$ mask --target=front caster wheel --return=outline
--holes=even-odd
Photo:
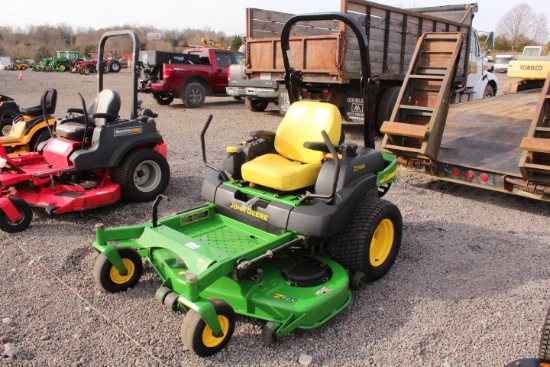
[[[122,275],[119,271],[108,259],[103,253],[98,256],[93,270],[94,278],[100,287],[107,292],[114,293],[124,291],[132,287],[137,283],[141,276],[143,271],[143,266],[141,258],[137,251],[131,248],[123,247],[118,250],[118,251],[123,263],[127,270],[126,274]]]
[[[31,206],[24,200],[18,197],[9,197],[8,199],[15,208],[19,213],[19,218],[15,221],[11,221],[5,213],[3,209],[0,209],[0,228],[1,230],[9,233],[13,233],[22,231],[28,228],[32,220],[33,214]]]
[[[202,357],[206,357],[214,354],[223,349],[230,339],[234,331],[235,325],[235,313],[231,306],[219,299],[210,299],[209,301],[213,304],[222,330],[223,335],[219,337],[214,336],[211,328],[203,319],[200,314],[191,309],[189,310],[184,318],[181,329],[181,337],[184,344],[190,351]]]

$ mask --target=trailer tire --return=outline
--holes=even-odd
[[[16,222],[11,222],[2,209],[0,209],[0,229],[5,232],[9,233],[13,233],[22,231],[28,228],[32,220],[33,214],[31,206],[24,200],[18,197],[10,196],[8,199],[15,207],[21,215],[21,219]]]
[[[483,98],[491,98],[495,96],[494,88],[489,84],[487,84],[486,88],[485,86],[484,94]]]
[[[135,249],[127,247],[122,247],[117,249],[124,264],[128,271],[126,275],[121,275],[119,271],[114,266],[103,253],[99,254],[96,260],[93,271],[94,278],[100,287],[107,292],[112,293],[121,292],[133,287],[139,280],[143,271],[143,265],[142,260],[139,254]]]
[[[204,86],[199,82],[189,82],[184,88],[184,95],[181,101],[189,108],[196,108],[201,107],[204,103],[206,95],[206,91]]]
[[[253,112],[261,112],[265,111],[268,106],[269,102],[269,101],[261,99],[254,99],[246,98],[245,101],[245,105],[247,109]]]
[[[170,174],[170,168],[165,158],[158,152],[152,149],[145,148],[143,149],[137,149],[129,153],[122,161],[119,166],[114,168],[112,174],[112,181],[120,185],[123,198],[128,201],[135,202],[143,202],[150,201],[154,199],[165,190],[169,182]]]
[[[378,134],[381,134],[380,129],[384,121],[388,121],[390,118],[398,97],[401,87],[399,86],[391,86],[384,91],[380,99],[377,109],[376,130]]]
[[[173,101],[174,100],[174,96],[171,94],[163,92],[159,93],[153,93],[153,97],[157,103],[157,104],[162,105],[170,105]]]
[[[542,334],[539,349],[539,358],[546,360],[550,360],[550,309],[549,307],[542,330]]]
[[[329,239],[328,250],[330,255],[353,273],[358,271],[365,273],[365,280],[370,282],[380,279],[389,272],[398,255],[402,234],[402,216],[397,206],[385,200],[377,198],[365,198],[356,208],[351,222],[346,229]]]
[[[232,307],[225,302],[219,299],[208,299],[213,304],[222,328],[223,336],[219,338],[213,336],[211,329],[200,315],[192,309],[188,311],[183,320],[181,330],[181,337],[184,344],[190,351],[202,357],[211,356],[224,348],[231,338],[234,331],[236,319],[235,313]]]

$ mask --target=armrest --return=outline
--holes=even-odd
[[[66,111],[69,113],[77,113],[82,114],[84,113],[83,109],[79,108],[70,108]]]
[[[257,130],[250,132],[250,136],[272,141],[273,141],[275,137],[275,132],[269,131]]]

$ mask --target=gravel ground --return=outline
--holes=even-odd
[[[432,180],[400,171],[400,177],[386,197],[400,207],[404,220],[402,248],[395,266],[386,277],[355,294],[350,307],[316,330],[297,330],[274,346],[265,346],[261,340],[262,322],[238,316],[235,333],[227,348],[213,357],[201,359],[187,351],[180,341],[180,326],[183,315],[169,311],[154,300],[154,293],[161,281],[148,265],[138,286],[119,294],[101,293],[91,277],[96,254],[92,248],[94,224],[100,222],[113,226],[137,224],[150,220],[151,204],[118,204],[81,213],[71,213],[50,218],[37,209],[30,229],[21,233],[0,235],[0,340],[3,365],[26,366],[298,366],[301,353],[311,357],[311,366],[501,366],[517,358],[535,356],[550,293],[547,261],[550,242],[547,229],[550,206],[544,202]],[[172,200],[161,204],[160,215],[166,215],[202,204],[200,189],[203,177],[208,173],[200,157],[199,132],[209,113],[215,116],[207,136],[207,152],[210,163],[217,164],[224,155],[226,146],[242,140],[254,129],[274,130],[281,118],[275,109],[262,113],[253,113],[246,110],[243,103],[229,98],[208,98],[204,108],[186,110],[178,99],[171,106],[158,106],[150,95],[139,95],[145,105],[159,114],[157,124],[168,145],[172,177],[166,193]],[[23,72],[23,80],[17,80],[18,72],[0,71],[0,93],[12,96],[23,108],[38,104],[43,91],[50,86],[58,89],[57,116],[63,116],[68,107],[79,107],[78,91],[90,102],[97,93],[96,77],[73,74]],[[105,87],[120,90],[123,100],[129,100],[130,73],[126,71],[106,76]],[[348,124],[344,127],[349,140],[361,141],[360,126]],[[123,105],[121,116],[129,117],[129,107]]]

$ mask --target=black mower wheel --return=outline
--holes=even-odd
[[[384,121],[386,121],[390,119],[392,112],[397,100],[401,86],[393,86],[386,89],[383,93],[381,97],[377,108],[376,129],[377,133],[381,134],[380,129]]]
[[[245,99],[245,105],[247,109],[253,112],[261,112],[265,111],[268,106],[269,102],[267,100],[257,99],[252,99],[249,98]]]
[[[36,132],[34,137],[31,139],[29,148],[33,151],[36,152],[38,151],[38,148],[40,144],[50,139],[51,137],[50,133],[47,128],[44,128],[43,130]]]
[[[271,321],[265,324],[262,330],[262,340],[267,344],[272,345],[277,343],[278,339],[276,333],[277,328],[281,325]]]
[[[86,75],[90,75],[91,71],[91,69],[87,67],[83,69],[83,74]]]
[[[11,118],[6,118],[2,119],[0,127],[2,136],[9,136],[9,134],[11,130],[13,122],[13,119]]]
[[[549,308],[544,322],[542,330],[542,334],[539,349],[539,358],[545,360],[550,361],[550,308]]]
[[[208,299],[213,304],[222,328],[223,336],[218,338],[213,335],[211,329],[202,318],[200,314],[191,309],[188,311],[183,320],[181,330],[181,337],[184,344],[190,351],[202,357],[210,356],[220,351],[229,341],[234,331],[235,325],[235,313],[232,307],[225,302],[219,299]]]
[[[13,205],[14,205],[21,215],[21,219],[15,222],[13,222],[10,220],[2,209],[0,209],[0,229],[5,232],[9,233],[13,233],[22,231],[28,228],[32,220],[33,214],[31,206],[24,200],[18,197],[11,196],[8,198]]]
[[[184,97],[182,101],[186,107],[191,108],[196,108],[201,107],[204,103],[206,95],[205,87],[201,83],[197,82],[191,82],[185,86],[184,91]]]
[[[109,65],[109,71],[114,73],[118,73],[121,69],[121,66],[119,62],[117,61],[112,61]]]
[[[162,105],[169,105],[173,102],[174,98],[175,97],[171,94],[165,93],[153,93],[153,96],[157,103],[157,104]]]
[[[170,176],[170,169],[166,160],[161,154],[154,150],[145,148],[135,150],[128,154],[123,160],[120,165],[113,170],[112,177],[113,182],[118,183],[121,187],[122,196],[125,200],[133,202],[144,202],[153,200],[166,189]]]
[[[121,275],[117,268],[113,266],[106,256],[102,253],[97,257],[93,271],[94,277],[100,287],[107,292],[112,293],[122,292],[134,286],[139,280],[143,271],[143,267],[142,260],[137,251],[131,248],[123,247],[117,249],[127,270],[127,275]]]
[[[394,204],[379,198],[366,198],[357,207],[351,222],[346,229],[329,240],[329,252],[332,257],[352,272],[363,272],[367,281],[375,281],[384,276],[391,268],[397,256],[401,242],[402,232],[402,217],[400,211]]]

